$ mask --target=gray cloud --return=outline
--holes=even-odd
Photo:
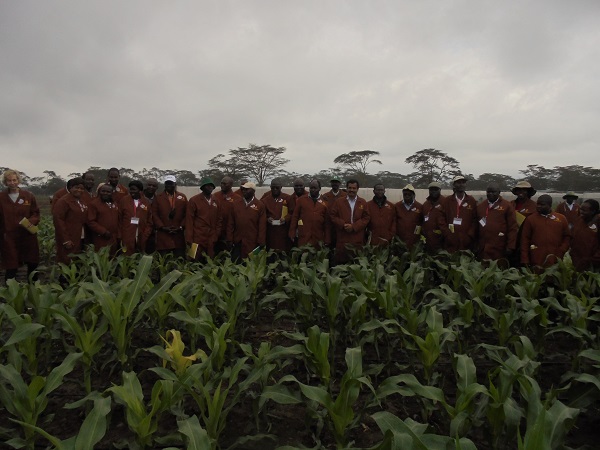
[[[490,171],[515,175],[528,164],[563,165],[578,163],[599,166],[598,95],[600,3],[593,1],[464,2],[278,2],[274,1],[220,2],[37,2],[3,2],[0,8],[0,84],[0,146],[5,164],[35,175],[48,168],[64,175],[90,166],[157,167],[202,169],[210,157],[250,142],[288,147],[289,170],[313,172],[332,166],[334,157],[350,150],[371,149],[380,151],[386,170],[409,173],[403,159],[418,150],[435,146],[458,158],[465,172],[477,174]]]

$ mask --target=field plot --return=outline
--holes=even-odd
[[[600,423],[599,273],[576,273],[567,259],[541,275],[479,263],[469,255],[441,255],[434,258],[394,246],[394,251],[367,249],[351,264],[330,268],[326,252],[296,251],[284,261],[264,252],[237,266],[224,258],[202,265],[149,256],[120,257],[111,262],[105,254],[85,253],[70,266],[56,267],[44,282],[29,284],[12,281],[0,289],[0,391],[1,441],[15,448],[52,448],[75,449],[110,448],[266,449],[275,448],[470,449],[532,449],[597,448]],[[60,274],[68,281],[63,287],[53,280]]]

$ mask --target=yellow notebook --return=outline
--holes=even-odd
[[[516,220],[519,226],[520,227],[525,219],[526,217],[524,215],[517,211],[516,214]]]
[[[22,227],[26,229],[29,233],[33,234],[37,234],[38,230],[38,226],[32,224],[28,219],[24,217],[19,223]]]
[[[186,255],[192,259],[195,259],[198,249],[198,244],[196,243],[192,243]]]
[[[281,219],[285,219],[285,218],[288,214],[288,208],[285,204],[282,208],[282,212]]]

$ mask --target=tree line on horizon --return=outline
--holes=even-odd
[[[134,179],[143,181],[154,177],[160,181],[167,175],[175,175],[180,186],[199,186],[203,177],[210,177],[217,185],[224,176],[232,177],[236,186],[242,180],[253,180],[261,187],[276,177],[285,186],[292,186],[295,179],[302,178],[307,184],[310,179],[319,179],[325,186],[332,177],[344,180],[355,178],[365,187],[381,182],[388,188],[399,189],[411,182],[416,188],[426,188],[430,182],[437,181],[449,189],[453,176],[462,175],[468,180],[468,190],[485,190],[490,182],[498,182],[502,191],[508,191],[520,180],[528,180],[536,190],[563,192],[570,191],[581,192],[600,191],[600,169],[578,165],[560,166],[549,168],[536,164],[529,165],[519,171],[523,176],[518,178],[503,174],[486,172],[477,177],[461,171],[459,161],[441,150],[430,148],[421,150],[406,158],[405,163],[413,167],[413,172],[405,174],[384,170],[373,173],[369,171],[370,167],[384,164],[379,158],[380,152],[372,150],[353,151],[341,154],[333,160],[335,166],[315,173],[299,173],[283,169],[290,161],[284,157],[285,147],[249,144],[249,146],[229,150],[227,155],[221,153],[209,159],[206,169],[196,171],[176,169],[143,168],[140,172],[129,168],[119,168],[123,185]],[[43,177],[30,177],[21,171],[23,185],[35,194],[50,195],[65,186],[67,180],[52,170],[45,170]],[[108,168],[93,166],[85,170],[94,174],[97,184],[106,179]],[[82,173],[70,173],[67,178],[72,178]]]

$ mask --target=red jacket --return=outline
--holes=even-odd
[[[196,243],[198,246],[197,257],[201,255],[201,252],[205,252],[208,256],[213,257],[215,244],[221,234],[222,220],[218,205],[214,198],[207,199],[203,193],[192,196],[188,203],[185,222],[185,241],[190,244]]]
[[[125,254],[132,254],[136,252],[145,252],[146,243],[152,231],[152,218],[150,206],[150,202],[144,196],[140,197],[137,208],[133,199],[129,194],[121,199],[119,203],[119,220],[121,237],[123,250]]]
[[[88,207],[82,200],[78,201],[73,195],[69,193],[58,200],[53,209],[53,218],[55,229],[55,236],[57,252],[57,262],[68,264],[70,261],[69,254],[76,254],[82,251],[81,241],[85,238],[84,226],[86,225],[88,218]],[[63,244],[70,240],[73,244],[73,248],[69,250],[65,249]]]
[[[188,202],[187,197],[183,194],[175,191],[173,196],[169,196],[165,191],[155,196],[151,204],[152,218],[153,227],[156,229],[156,250],[162,250],[185,249],[185,241],[183,228],[185,224],[186,210]],[[174,227],[180,230],[174,234],[161,230],[162,227]]]
[[[288,238],[291,217],[291,213],[289,209],[290,198],[290,194],[281,193],[277,199],[273,197],[271,191],[267,191],[262,197],[260,201],[263,203],[266,209],[267,222],[266,241],[267,248],[276,250],[285,251],[289,250],[291,244]],[[283,219],[284,223],[274,225],[268,222],[270,218],[276,221],[280,221]]]
[[[302,196],[297,200],[289,231],[289,237],[292,241],[296,236],[296,231],[298,234],[298,246],[309,245],[316,247],[321,241],[328,245],[330,241],[330,231],[329,212],[327,203],[320,197],[315,201],[309,196]]]
[[[444,246],[447,251],[451,253],[461,250],[474,250],[476,236],[477,226],[476,200],[471,196],[466,194],[459,206],[455,194],[443,198],[445,199],[441,203],[444,214],[444,218],[447,226],[442,231],[444,235]]]
[[[420,238],[421,228],[423,221],[423,206],[415,200],[409,209],[407,209],[403,201],[401,201],[395,204],[396,216],[396,233],[403,242],[410,248],[416,244]]]
[[[103,202],[99,197],[95,197],[88,205],[88,226],[91,236],[91,241],[96,249],[109,246],[112,247],[111,253],[116,253],[118,242],[120,238],[119,231],[119,215],[118,206],[112,202],[108,203]],[[110,238],[103,237],[107,230],[111,234]]]
[[[521,262],[524,264],[531,264],[537,266],[547,267],[557,262],[557,258],[562,258],[568,249],[570,244],[570,236],[568,224],[566,219],[562,214],[556,213],[550,213],[547,217],[536,212],[527,218],[523,224],[521,239]]]
[[[506,250],[516,250],[516,246],[518,227],[514,210],[509,202],[500,196],[491,209],[489,209],[489,202],[487,199],[481,202],[477,208],[478,230],[478,245],[477,254],[480,259],[488,259],[497,260],[506,257]]]
[[[367,204],[370,220],[368,226],[368,230],[371,234],[370,241],[371,245],[377,246],[380,245],[389,245],[396,233],[396,212],[394,204],[384,199],[381,208],[374,199],[366,203]]]
[[[18,223],[24,218],[28,219],[32,225],[38,225],[40,220],[40,212],[34,195],[20,188],[18,197],[15,203],[11,200],[7,191],[0,192],[0,252],[2,256],[2,264],[4,268],[9,270],[16,269],[23,263],[39,263],[39,248],[37,234],[32,234]]]
[[[234,201],[227,233],[228,241],[232,242],[237,245],[241,245],[241,257],[244,258],[258,246],[263,246],[266,242],[266,211],[264,205],[259,200],[254,197],[248,205],[243,198],[239,201]]]

